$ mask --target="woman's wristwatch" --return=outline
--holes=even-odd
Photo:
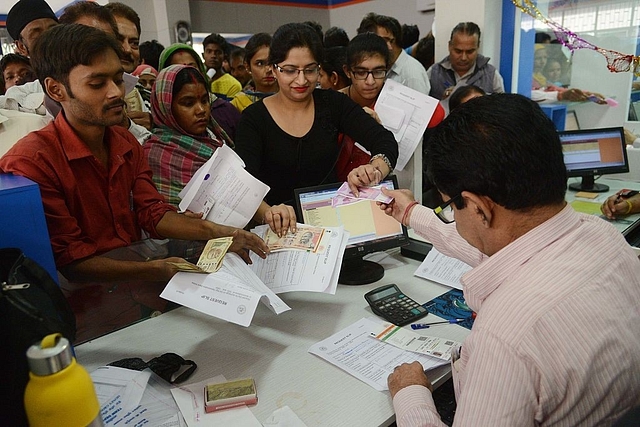
[[[372,156],[369,163],[372,164],[374,160],[379,159],[383,160],[389,169],[389,175],[393,170],[393,168],[389,159],[383,154],[377,154],[373,156]]]

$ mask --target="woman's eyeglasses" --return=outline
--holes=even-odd
[[[306,79],[315,79],[319,74],[320,68],[319,64],[313,67],[303,68],[297,68],[290,66],[281,67],[277,64],[273,64],[276,69],[284,76],[291,79],[297,78],[301,71]]]
[[[458,195],[450,199],[446,202],[437,207],[433,210],[436,215],[440,220],[446,224],[453,223],[455,221],[454,212],[452,204],[462,196],[459,193]]]
[[[360,69],[356,69],[351,71],[355,80],[366,80],[370,74],[375,79],[383,79],[386,77],[387,69],[364,70]]]

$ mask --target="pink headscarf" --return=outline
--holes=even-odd
[[[158,73],[158,71],[153,67],[149,65],[145,64],[140,64],[132,73],[132,75],[138,77],[144,74],[149,74],[154,76],[157,77]]]

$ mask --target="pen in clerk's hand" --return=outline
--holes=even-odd
[[[457,318],[459,319],[454,319],[436,322],[429,323],[415,324],[411,324],[411,328],[415,330],[418,329],[423,329],[428,328],[434,325],[447,324],[456,324],[469,319],[466,318]]]
[[[616,198],[614,202],[615,204],[619,203],[622,199],[621,195],[622,191],[618,191],[616,194]]]

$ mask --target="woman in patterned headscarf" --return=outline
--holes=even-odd
[[[208,77],[206,75],[206,68],[199,55],[191,46],[179,43],[175,43],[163,50],[159,59],[159,70],[175,64],[190,65],[197,68],[203,75],[208,84],[210,84]],[[236,128],[240,118],[240,114],[236,108],[227,101],[217,97],[212,93],[210,93],[211,101],[211,114],[214,119],[224,130],[227,133],[223,135],[226,143],[231,145],[235,139]]]
[[[181,202],[178,194],[196,172],[224,142],[219,124],[210,118],[210,100],[208,86],[203,75],[194,67],[182,65],[171,65],[159,72],[151,94],[151,109],[155,126],[151,138],[143,145],[150,166],[153,172],[153,179],[160,193],[172,204],[176,206]]]

